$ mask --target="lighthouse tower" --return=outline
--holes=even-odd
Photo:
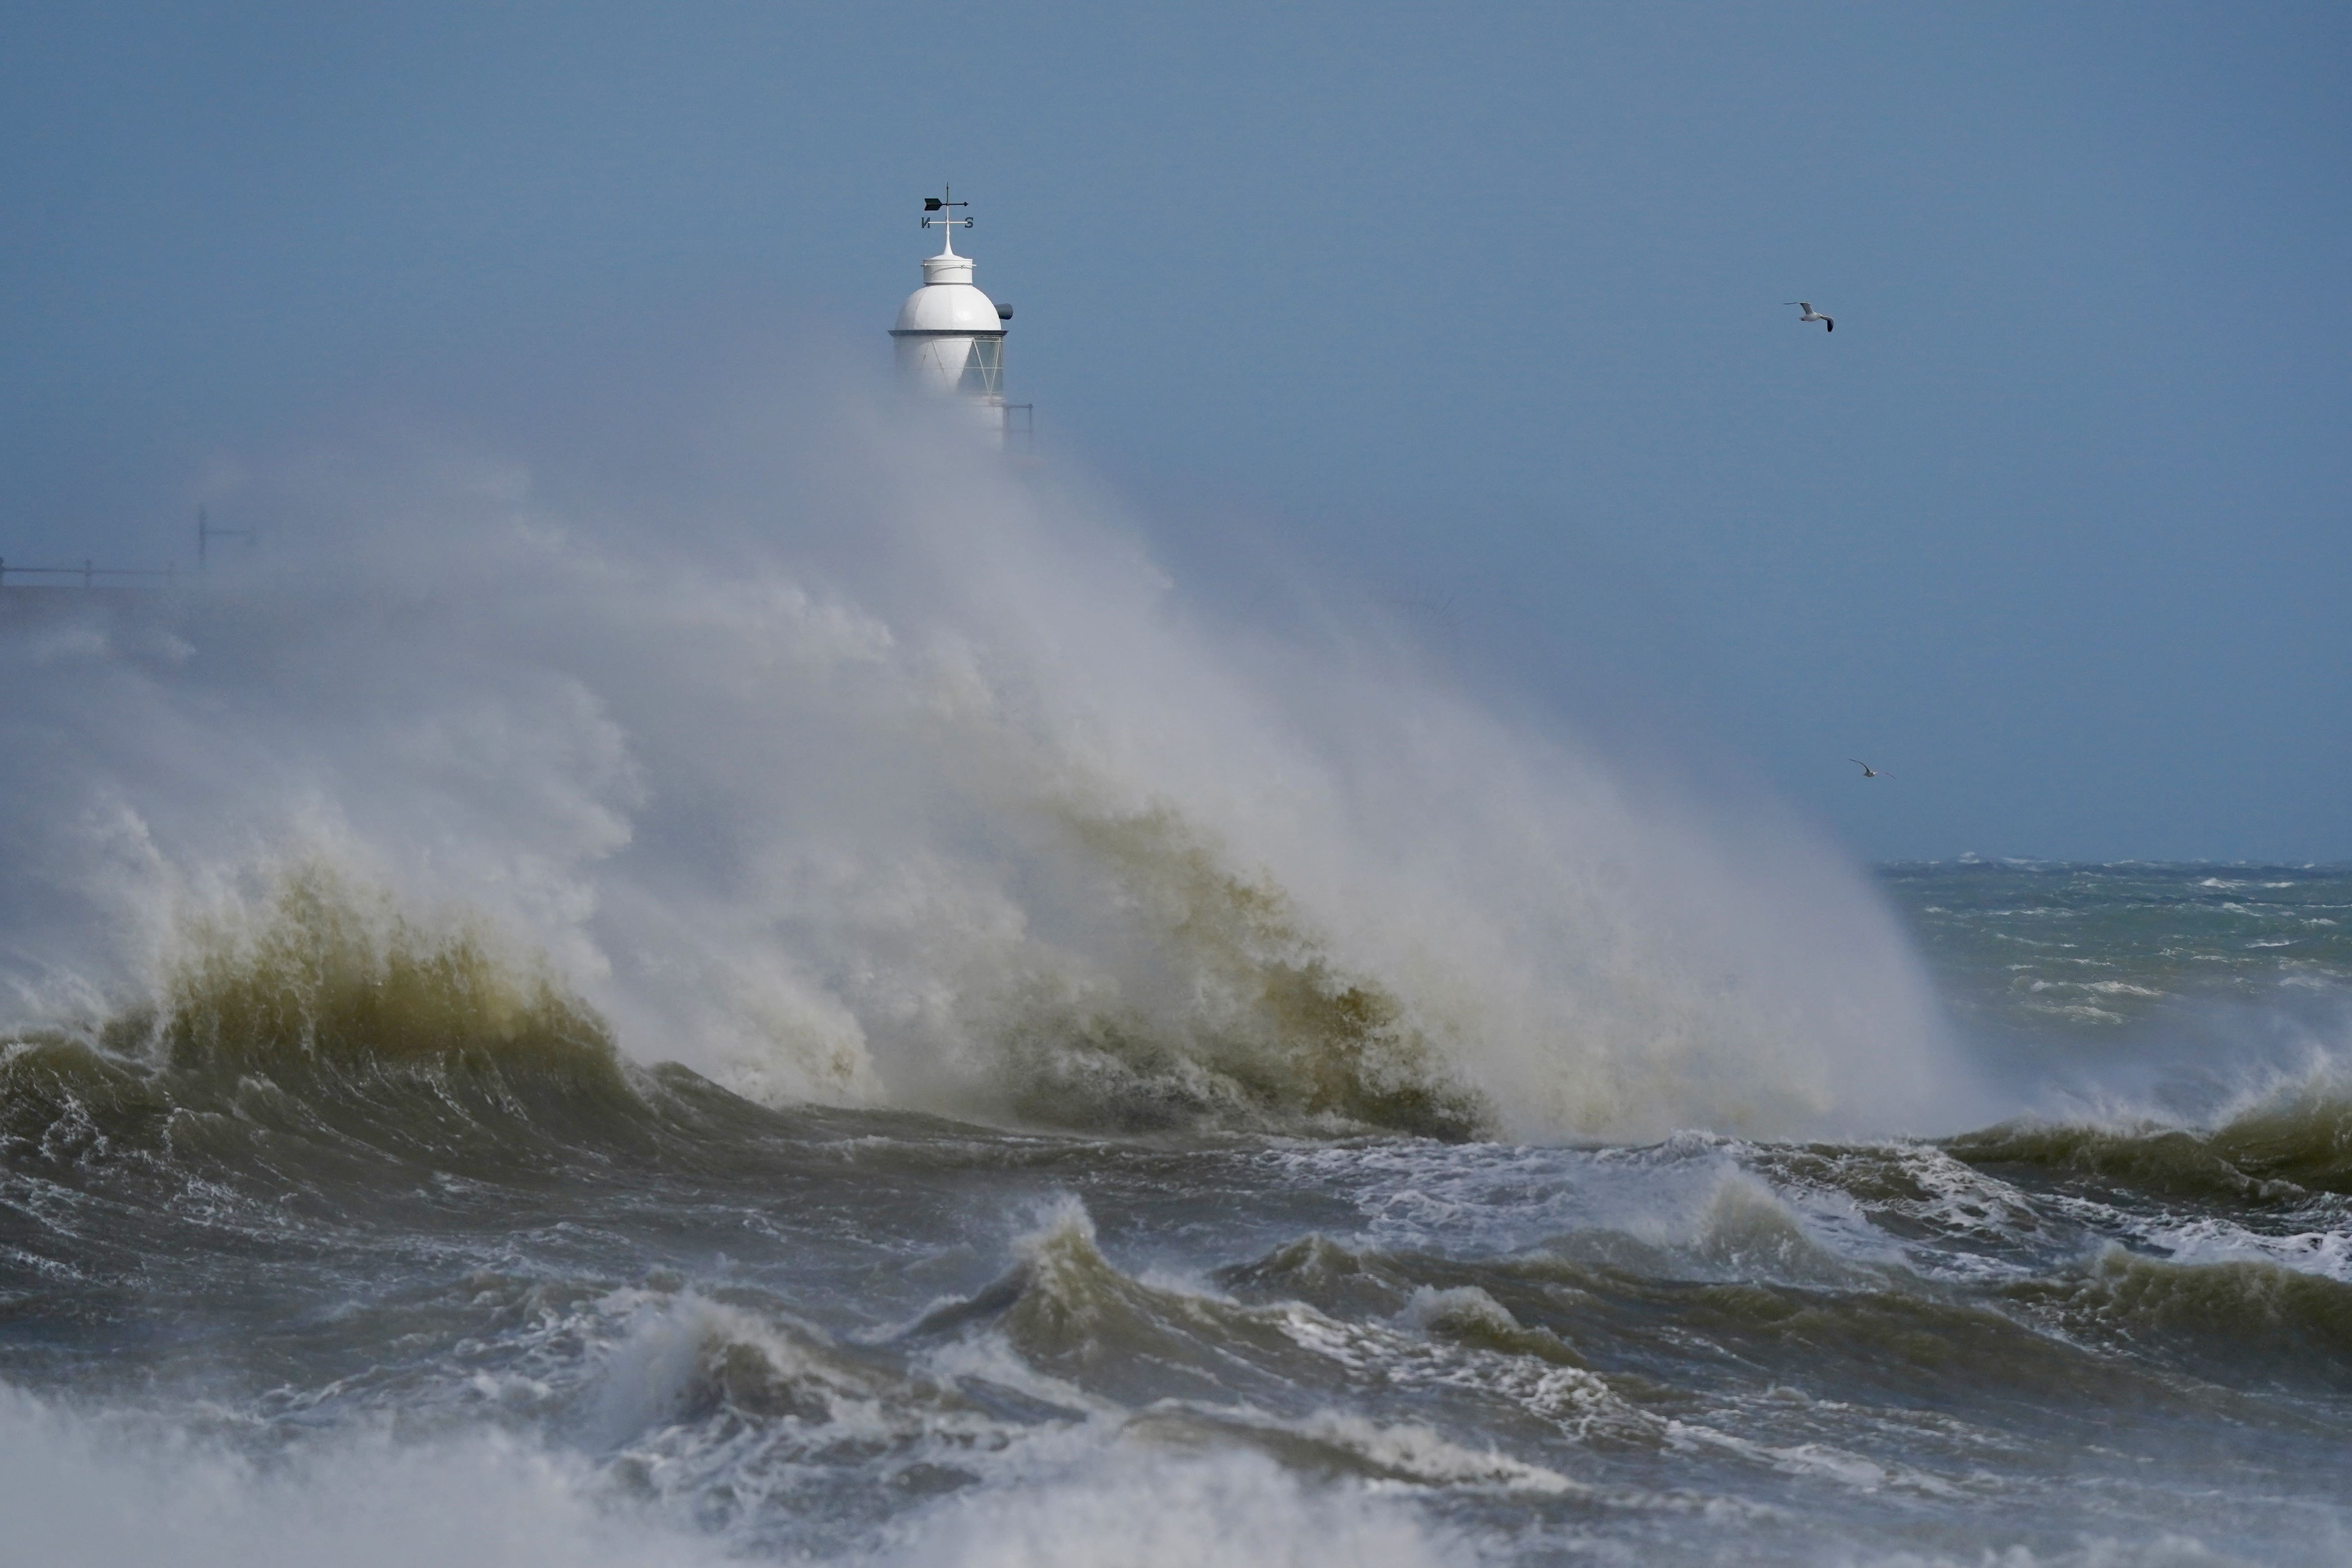
[[[892,330],[900,377],[906,384],[925,394],[953,399],[976,424],[1002,442],[1006,420],[1003,377],[1004,323],[1013,316],[1013,307],[995,303],[971,282],[976,262],[952,249],[952,228],[972,226],[972,217],[957,214],[969,205],[943,197],[925,198],[922,227],[942,230],[942,251],[923,259],[924,285],[907,297]]]

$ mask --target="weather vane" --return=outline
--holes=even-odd
[[[975,220],[971,216],[956,216],[953,209],[969,207],[969,204],[951,201],[951,185],[943,186],[943,196],[937,198],[924,197],[924,216],[920,226],[926,229],[934,226],[948,228],[955,226],[973,227]]]

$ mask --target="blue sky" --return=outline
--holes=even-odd
[[[1475,679],[1604,726],[1655,729],[1693,761],[1787,795],[1866,855],[2352,858],[2352,14],[2342,6],[1258,6],[20,4],[0,24],[0,557],[184,562],[200,477],[219,455],[278,453],[386,414],[456,426],[599,376],[693,380],[731,343],[773,343],[777,379],[826,374],[879,332],[918,272],[914,200],[949,177],[976,204],[982,285],[1019,306],[1008,363],[1055,454],[1108,475],[1204,594],[1245,595],[1255,560],[1307,565],[1429,616]],[[1794,322],[1801,296],[1839,318],[1834,338]],[[1850,753],[1898,775],[1865,788]]]

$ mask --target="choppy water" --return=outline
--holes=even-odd
[[[1975,864],[1853,870],[1783,824],[1674,799],[1360,647],[1286,648],[1189,617],[1148,559],[1046,497],[986,496],[937,527],[920,507],[855,518],[858,548],[772,551],[726,530],[573,528],[503,476],[415,486],[348,523],[359,561],[194,597],[0,612],[0,1539],[8,1561],[59,1564],[1286,1563],[2294,1564],[2352,1562],[2352,873],[2344,868]]]
[[[2276,1079],[2204,1125],[2023,1121],[1932,1142],[1769,1143],[1692,1131],[1638,1146],[1552,1147],[1398,1135],[1021,1132],[896,1111],[763,1108],[682,1068],[626,1066],[587,1016],[548,995],[499,1001],[457,960],[362,989],[413,1008],[321,1005],[316,973],[262,977],[312,999],[299,1019],[268,996],[184,994],[164,1017],[119,1019],[113,1040],[25,1037],[0,1061],[0,1439],[11,1455],[0,1499],[32,1562],[360,1560],[1110,1562],[2336,1563],[2352,1539],[2352,1097],[2324,1065]],[[2338,920],[2352,910],[2352,878],[2339,872],[2146,867],[1904,868],[1888,874],[1966,1003],[2059,1058],[2088,1030],[2147,1031],[2214,991],[2257,1016],[2352,1000]],[[2131,987],[2126,1005],[2051,1009],[2049,954]]]

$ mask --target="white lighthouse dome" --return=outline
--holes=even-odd
[[[894,331],[907,331],[994,332],[1003,326],[993,300],[971,282],[975,264],[971,258],[947,252],[924,258],[925,284],[908,296],[898,312]]]

